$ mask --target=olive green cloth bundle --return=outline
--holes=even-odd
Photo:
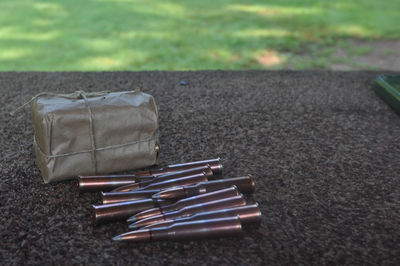
[[[159,134],[158,119],[158,113],[154,98],[150,95],[139,91],[109,92],[88,92],[79,91],[69,94],[40,93],[31,100],[31,104],[34,128],[34,147],[36,155],[36,162],[39,167],[45,183],[73,178],[79,175],[91,175],[116,172],[146,167],[157,163]]]
[[[399,115],[400,115],[400,75],[380,75],[375,81],[375,83],[373,89],[377,95],[391,107],[392,107],[395,112]]]

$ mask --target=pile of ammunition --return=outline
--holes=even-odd
[[[242,193],[252,193],[254,189],[254,179],[249,175],[241,177],[209,180],[216,175],[221,175],[222,169],[220,158],[172,165],[159,169],[136,172],[126,175],[78,176],[78,186],[81,191],[100,191],[102,196],[102,205],[93,205],[92,220],[95,225],[105,222],[127,220],[132,231],[116,236],[112,240],[141,242],[163,240],[198,239],[236,235],[241,233],[242,229],[248,226],[260,224],[261,215],[258,204],[247,205]]]

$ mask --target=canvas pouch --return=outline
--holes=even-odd
[[[31,103],[34,129],[34,148],[36,156],[36,162],[39,167],[45,183],[70,179],[80,175],[96,175],[147,167],[157,163],[159,134],[158,119],[158,113],[154,98],[150,95],[139,91],[109,92],[88,92],[79,91],[69,94],[54,94],[44,93],[35,97]]]

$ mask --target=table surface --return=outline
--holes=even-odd
[[[21,73],[0,73],[1,206],[0,233],[0,259],[3,263],[122,264],[255,264],[362,264],[400,263],[400,119],[371,89],[378,72],[272,71],[200,71],[196,72]],[[247,198],[249,203],[259,202],[263,216],[261,227],[245,232],[243,236],[200,241],[166,242],[135,244],[112,242],[111,237],[127,230],[126,223],[120,222],[94,227],[90,223],[89,214],[92,204],[99,203],[99,195],[95,193],[78,194],[72,181],[44,185],[35,163],[32,144],[33,132],[30,113],[28,109],[11,116],[7,114],[35,94],[43,91],[60,92],[137,89],[154,95],[160,111],[161,145],[160,165],[212,158],[220,156],[224,164],[224,177],[233,177],[251,173],[256,179],[256,192]],[[187,81],[187,86],[180,85],[180,81]]]

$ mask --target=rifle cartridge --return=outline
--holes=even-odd
[[[169,165],[163,168],[157,169],[149,169],[147,170],[134,172],[135,175],[142,176],[142,175],[147,176],[151,175],[156,176],[168,173],[194,168],[194,167],[205,166],[209,165],[214,174],[221,174],[223,166],[222,166],[220,157],[215,159],[212,159],[200,161],[191,162],[178,164]]]
[[[225,209],[223,209],[207,212],[198,213],[191,216],[179,218],[172,220],[166,220],[166,221],[153,224],[143,227],[145,229],[167,227],[175,223],[198,220],[216,219],[220,218],[233,217],[238,216],[240,220],[243,227],[254,225],[259,225],[261,220],[261,213],[259,209],[258,203],[255,204],[236,207]]]
[[[224,218],[177,223],[165,228],[143,229],[122,234],[114,237],[113,240],[118,241],[145,242],[167,240],[186,240],[205,239],[219,237],[233,236],[240,235],[242,228],[239,217],[227,217],[229,218]]]

